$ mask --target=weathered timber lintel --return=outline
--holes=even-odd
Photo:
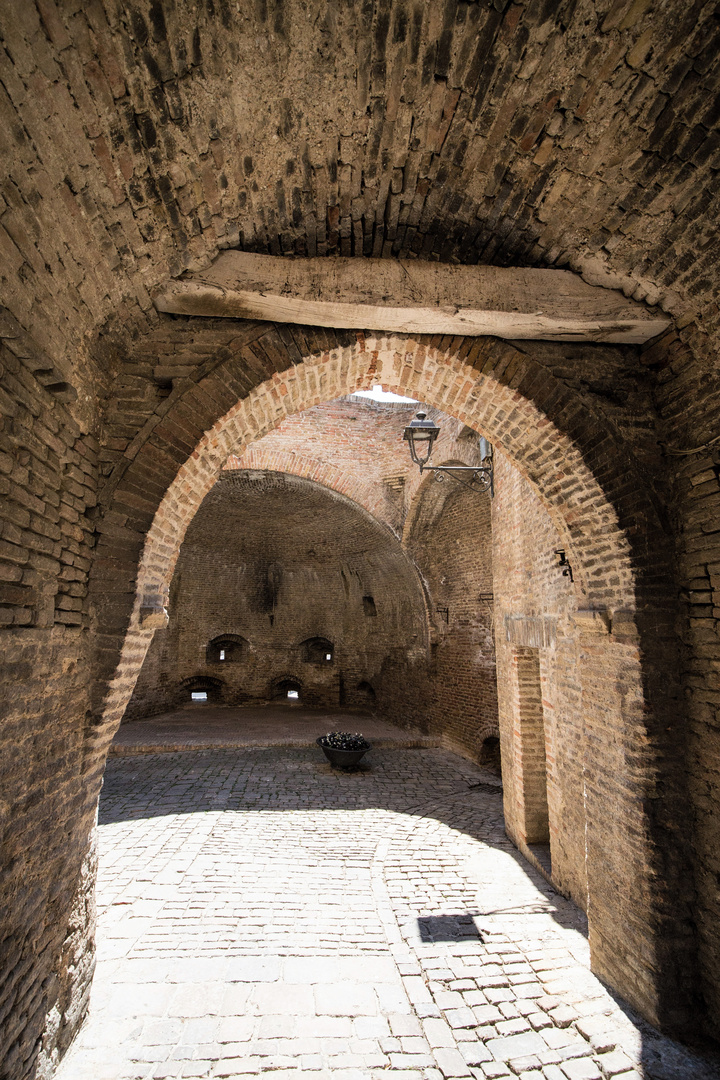
[[[197,316],[255,319],[329,327],[431,335],[496,336],[501,338],[641,344],[665,330],[670,320],[615,291],[592,286],[570,271],[446,265],[437,263],[356,258],[290,258],[229,251],[220,255],[206,272],[169,283],[154,301],[161,312]]]

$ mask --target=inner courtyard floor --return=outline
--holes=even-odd
[[[57,1072],[58,1080],[148,1080],[256,1076],[359,1079],[400,1073],[404,1080],[520,1077],[524,1080],[674,1080],[719,1078],[720,1061],[663,1038],[623,1007],[590,972],[584,917],[518,855],[504,834],[500,783],[495,776],[440,748],[374,748],[360,772],[333,770],[316,747],[229,747],[110,758],[100,808],[98,902],[99,914],[98,962],[87,1023]]]
[[[375,747],[417,747],[441,745],[441,740],[409,727],[401,728],[374,714],[337,709],[306,708],[302,705],[277,704],[253,707],[221,706],[210,705],[190,707],[123,724],[119,727],[110,749],[111,755],[127,755],[158,751],[269,746],[280,747],[311,745],[316,738],[332,730],[360,730]]]

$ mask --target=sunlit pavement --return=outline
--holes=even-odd
[[[88,1021],[57,1073],[59,1080],[134,1080],[255,1076],[364,1079],[400,1072],[404,1080],[520,1077],[524,1080],[636,1080],[640,1077],[702,1079],[720,1076],[717,1064],[695,1056],[628,1016],[590,971],[583,917],[520,858],[505,837],[497,778],[440,749],[374,749],[364,772],[335,771],[312,749],[220,749],[111,759],[100,808],[99,958]]]

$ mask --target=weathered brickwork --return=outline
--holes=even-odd
[[[93,552],[97,481],[96,441],[88,432],[86,410],[73,400],[42,348],[5,311],[0,326],[0,491],[3,501],[0,528],[0,619],[3,629],[1,681],[0,820],[3,874],[1,949],[5,964],[0,989],[0,1038],[5,1056],[2,1076],[29,1076],[36,1064],[45,1016],[52,1010],[52,1042],[64,1049],[83,1015],[93,960],[92,874],[86,888],[76,889],[94,823],[96,794],[84,785],[82,748],[91,676],[87,581]]]
[[[488,756],[484,743],[488,737],[497,738],[497,698],[493,628],[493,606],[492,539],[489,495],[467,490],[448,477],[440,483],[430,474],[420,486],[406,522],[405,543],[416,563],[428,590],[433,631],[429,671],[425,680],[417,680],[418,715],[426,714],[429,730],[442,734],[448,744],[481,761]],[[472,465],[478,450],[467,438],[462,456],[445,457],[440,446],[432,453],[435,463],[464,462]]]
[[[5,5],[2,116],[10,181],[3,195],[2,241],[13,308],[20,318],[41,319],[48,340],[64,325],[76,344],[123,303],[148,312],[154,284],[189,267],[201,269],[219,248],[239,245],[277,253],[399,255],[527,265],[570,265],[655,303],[701,305],[707,325],[718,323],[712,271],[718,253],[712,226],[718,164],[718,25],[713,4],[630,4],[628,0],[583,1],[571,10],[541,3],[435,4],[415,9],[400,1],[368,8],[356,2],[336,17],[326,14],[310,27],[302,4],[234,10],[226,6],[188,10],[168,3],[95,4],[88,9],[41,0],[36,5]],[[101,254],[88,264],[87,250]]]
[[[47,1014],[52,1010],[53,1041],[65,1048],[83,1014],[93,962],[92,879],[78,891],[79,870],[86,855],[95,819],[94,793],[86,791],[81,771],[83,727],[88,700],[89,671],[86,636],[81,630],[60,628],[4,632],[2,668],[2,801],[3,918],[2,929],[3,980],[0,1001],[5,1075],[32,1075]]]
[[[80,409],[68,407],[73,398],[36,341],[5,311],[0,326],[0,389],[3,421],[0,466],[0,491],[4,499],[1,557],[0,625],[26,627],[87,626],[85,598],[93,543],[93,525],[90,520],[97,503],[97,441],[89,433]]]
[[[581,602],[569,576],[563,576],[555,551],[562,548],[560,536],[547,512],[528,485],[501,457],[497,463],[497,492],[493,505],[494,530],[497,537],[493,550],[496,615],[496,642],[499,673],[498,689],[505,772],[507,828],[514,841],[531,857],[535,854],[527,845],[545,839],[551,846],[553,880],[583,908],[587,906],[584,787],[582,774],[585,751],[584,719],[578,629],[571,619]],[[537,816],[544,798],[549,818],[546,837],[537,835]],[[545,781],[537,774],[546,771]],[[616,703],[608,701],[608,710]]]
[[[717,215],[720,98],[717,6],[700,2],[471,3],[347,5],[310,23],[303,4],[191,8],[155,0],[133,4],[40,1],[2,4],[0,66],[0,282],[3,316],[0,579],[6,716],[3,726],[3,910],[9,911],[0,998],[4,1074],[13,1080],[31,1076],[47,1011],[46,1058],[65,1045],[81,1013],[91,956],[91,910],[81,878],[107,744],[129,698],[156,627],[185,530],[226,459],[291,414],[381,380],[486,433],[537,494],[573,565],[576,610],[609,612],[609,635],[589,616],[573,631],[586,706],[587,894],[596,970],[660,1023],[685,1026],[678,1010],[720,1037],[718,653],[716,586],[720,513],[717,365],[718,338]],[[150,297],[172,274],[203,270],[222,247],[280,253],[377,255],[576,269],[587,279],[661,305],[677,317],[674,330],[644,351],[447,339],[377,341],[351,333],[158,316]],[[514,644],[540,650],[541,679],[551,680],[550,645]],[[551,840],[554,783],[552,762],[548,782]],[[552,871],[565,873],[559,836]],[[608,709],[611,669],[616,672],[614,709]],[[552,701],[571,701],[571,682]]]
[[[698,363],[696,329],[690,324],[644,351],[642,359],[657,375],[656,399],[664,424],[665,461],[675,485],[672,498],[673,526],[678,536],[678,583],[683,611],[677,627],[682,645],[683,686],[688,727],[688,742],[685,750],[688,773],[688,794],[694,809],[693,855],[696,863],[696,886],[699,898],[698,919],[704,945],[701,954],[711,1012],[720,1016],[720,992],[712,975],[720,961],[720,940],[716,931],[720,922],[720,881],[718,798],[720,790],[720,639],[718,635],[720,571],[720,442],[707,446],[716,436],[720,419],[720,400],[713,360],[707,357]]]
[[[641,780],[642,760],[635,738],[653,689],[643,701],[642,660],[654,646],[645,644],[641,614],[587,604],[577,586],[577,568],[571,551],[565,550],[576,580],[564,575],[557,551],[565,547],[555,524],[525,481],[501,458],[493,517],[499,705],[506,787],[505,807],[508,831],[520,848],[541,868],[550,868],[536,842],[549,841],[553,881],[594,914],[590,932],[598,972],[604,972],[605,956],[614,948],[614,968],[623,968],[626,983],[637,983],[636,958],[618,939],[597,940],[610,930],[610,908],[627,910],[629,924],[637,920],[638,903],[649,903],[653,887],[641,871],[641,852],[651,830],[660,826],[660,816],[648,815],[645,838],[637,834],[631,839],[632,856],[618,854],[623,817],[614,815],[598,830],[600,807],[608,799],[612,776],[626,775],[623,785]],[[662,638],[669,633],[667,614],[659,604],[652,613],[658,664],[664,654],[669,702],[664,707],[654,698],[668,738],[672,733],[673,671],[669,648]],[[693,933],[689,907],[691,896],[676,895],[674,934],[690,946]],[[538,831],[543,799],[547,800],[548,832],[545,838]],[[654,1006],[677,1023],[671,1000]],[[656,943],[656,963],[668,963],[661,942]],[[675,978],[691,992],[687,975],[677,968]],[[671,741],[660,736],[657,741],[669,758]],[[603,873],[616,882],[611,890],[600,884]],[[683,790],[684,779],[676,764],[675,783]],[[658,794],[649,789],[650,806],[658,806]]]
[[[317,406],[289,416],[265,436],[249,445],[241,455],[230,455],[227,468],[268,469],[288,472],[315,480],[347,495],[402,537],[408,514],[422,479],[419,469],[411,461],[407,444],[402,438],[404,429],[423,405],[368,400],[361,397],[353,397]],[[468,432],[462,423],[425,405],[425,409],[441,428],[433,454],[433,461],[460,459],[474,464],[477,456],[477,434]]]

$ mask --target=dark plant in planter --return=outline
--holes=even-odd
[[[315,740],[331,764],[344,769],[352,769],[356,767],[361,759],[371,746],[360,733],[331,732]]]

